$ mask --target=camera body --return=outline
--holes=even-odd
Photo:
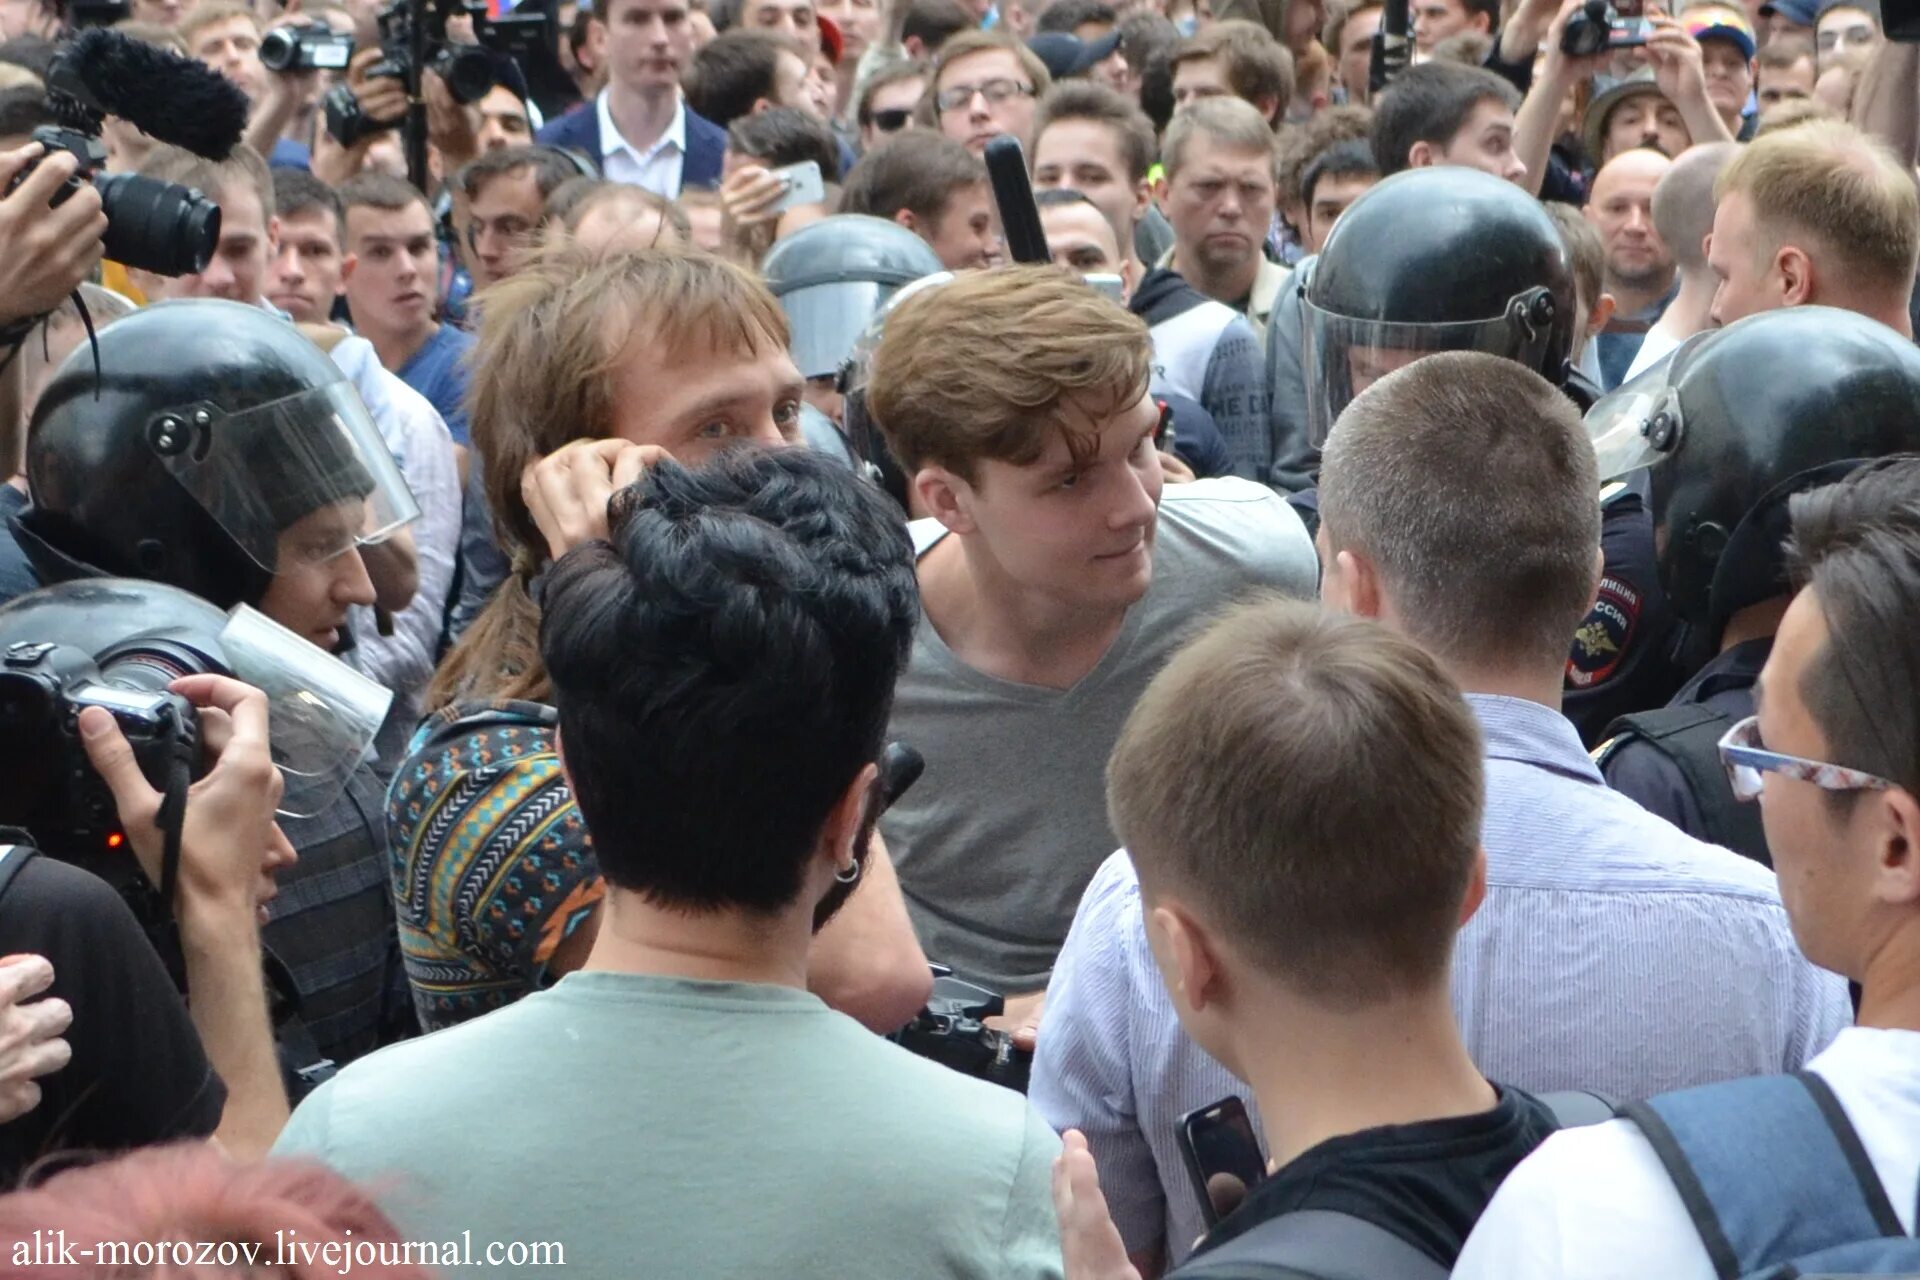
[[[274,27],[262,36],[258,53],[261,63],[270,70],[281,73],[326,70],[345,71],[350,61],[356,44],[351,33],[339,33],[323,25],[287,26]]]
[[[424,23],[425,62],[421,70],[438,74],[456,102],[467,106],[485,96],[499,82],[496,57],[503,55],[524,63],[542,50],[551,55],[557,44],[556,17],[549,13],[490,15],[485,0],[395,0],[379,13],[381,60],[368,69],[368,75],[410,80],[414,22]],[[323,97],[324,118],[330,135],[343,146],[352,146],[373,134],[400,126],[400,121],[376,121],[366,116],[349,88],[340,84]],[[471,44],[448,39],[447,19],[457,16],[470,17],[477,43]]]
[[[107,155],[99,137],[76,129],[47,125],[36,128],[30,136],[45,147],[47,157],[59,151],[73,155],[79,166],[75,175],[54,195],[51,204],[59,205],[79,190],[81,182],[90,182],[99,192],[109,225],[102,239],[107,257],[128,267],[166,276],[191,275],[205,269],[218,243],[221,221],[220,207],[195,189],[134,174],[104,173]],[[14,190],[34,166],[30,165],[16,176],[7,190]]]
[[[925,1008],[905,1027],[888,1038],[906,1049],[969,1075],[1025,1094],[1031,1070],[1032,1054],[1014,1047],[1010,1035],[985,1026],[983,1019],[1005,1011],[1002,996],[953,976],[944,965],[934,964],[935,985]]]
[[[1644,45],[1651,32],[1651,24],[1643,17],[1623,18],[1607,0],[1588,0],[1584,6],[1570,16],[1564,29],[1561,44],[1562,53],[1575,57],[1587,57],[1618,48]]]
[[[197,772],[200,757],[199,722],[191,703],[164,688],[173,676],[164,669],[143,663],[110,663],[105,671],[83,650],[56,643],[21,641],[0,650],[0,732],[8,767],[0,772],[0,814],[32,832],[39,847],[58,856],[123,847],[111,840],[120,830],[113,794],[89,762],[79,734],[78,715],[85,707],[100,707],[112,713],[149,782],[161,790],[180,763]]]

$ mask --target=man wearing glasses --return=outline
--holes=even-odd
[[[545,200],[563,182],[582,175],[580,169],[552,146],[510,147],[487,153],[463,168],[456,184],[464,198],[465,216],[459,220],[465,259],[476,292],[519,271],[526,264],[535,245],[536,234],[545,222]]]
[[[1597,406],[1590,418],[1606,472],[1649,461],[1661,583],[1676,612],[1690,624],[1706,660],[1666,707],[1622,717],[1594,754],[1609,784],[1697,837],[1770,862],[1757,806],[1742,803],[1729,784],[1717,749],[1724,735],[1755,712],[1754,692],[1788,604],[1785,535],[1792,496],[1836,481],[1879,455],[1920,449],[1920,426],[1910,409],[1920,391],[1920,351],[1894,330],[1852,313],[1816,307],[1774,311],[1714,334],[1676,360],[1663,394],[1641,399],[1679,423],[1664,453],[1637,431],[1649,415],[1635,410],[1618,415],[1619,395]]]
[[[1023,45],[996,31],[966,32],[944,43],[934,64],[932,104],[939,129],[977,155],[983,154],[988,141],[1002,133],[1014,137],[1026,152],[1032,150],[1037,98],[1051,86],[1051,78],[1041,60]]]
[[[1915,1230],[1915,1174],[1920,1158],[1920,924],[1920,620],[1920,458],[1909,455],[1867,465],[1838,483],[1797,495],[1788,504],[1793,594],[1756,687],[1759,711],[1724,736],[1720,751],[1738,792],[1757,802],[1798,943],[1812,962],[1853,978],[1862,988],[1857,1019],[1797,1079],[1741,1080],[1631,1109],[1631,1118],[1554,1135],[1508,1177],[1458,1259],[1455,1280],[1489,1277],[1713,1276],[1721,1260],[1736,1256],[1751,1274],[1797,1274],[1792,1257],[1837,1244],[1819,1271],[1856,1272],[1840,1250],[1864,1238],[1910,1236]],[[1913,1241],[1871,1240],[1886,1262],[1913,1259]],[[1741,1164],[1716,1161],[1716,1147],[1740,1152]]]
[[[887,136],[906,128],[912,121],[914,110],[924,95],[927,81],[927,65],[916,61],[899,61],[870,76],[863,85],[855,114],[862,154],[872,149]]]

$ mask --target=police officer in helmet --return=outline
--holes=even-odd
[[[347,606],[375,598],[360,546],[399,532],[419,511],[358,395],[338,367],[292,326],[263,310],[212,299],[149,306],[99,333],[97,357],[83,346],[54,374],[36,406],[29,428],[26,467],[33,503],[11,527],[42,585],[101,575],[146,579],[185,589],[224,609],[247,604],[312,645],[331,651],[343,641]],[[262,940],[290,969],[302,1003],[301,1021],[323,1055],[343,1063],[402,1033],[410,1014],[385,874],[382,786],[363,759],[323,808],[281,821],[300,861],[285,873]]]
[[[1436,350],[1475,350],[1516,360],[1550,380],[1585,410],[1599,393],[1570,366],[1577,301],[1571,265],[1560,233],[1537,201],[1510,182],[1458,165],[1405,170],[1375,185],[1342,214],[1319,257],[1302,266],[1301,324],[1311,471],[1318,472],[1318,447],[1352,397],[1383,375]],[[1645,497],[1635,485],[1620,485],[1604,496],[1603,548],[1606,560],[1600,602],[1580,630],[1598,644],[1571,646],[1563,708],[1589,741],[1615,715],[1663,703],[1682,679],[1667,657],[1673,629],[1657,582]],[[1317,522],[1317,495],[1310,489],[1291,498],[1311,525]]]
[[[1688,341],[1666,367],[1615,391],[1588,415],[1605,477],[1646,469],[1662,589],[1697,644],[1698,669],[1665,707],[1620,717],[1594,755],[1610,784],[1694,835],[1769,863],[1757,806],[1737,804],[1720,761],[1716,743],[1733,724],[1754,713],[1753,689],[1790,596],[1784,550],[1791,496],[1837,481],[1874,459],[1920,449],[1920,349],[1893,330],[1848,310],[1801,307],[1762,313]]]

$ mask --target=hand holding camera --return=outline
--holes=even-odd
[[[96,268],[104,253],[103,237],[109,227],[101,195],[91,184],[73,182],[80,168],[76,157],[67,153],[47,154],[47,148],[38,141],[0,155],[0,189],[7,191],[0,203],[0,326],[50,312]]]
[[[207,773],[187,790],[175,909],[187,936],[201,923],[225,926],[237,919],[255,917],[272,896],[272,873],[295,859],[292,847],[273,819],[285,785],[269,751],[267,695],[228,677],[200,674],[175,680],[168,688],[197,709]],[[97,705],[81,710],[78,723],[88,759],[110,789],[126,836],[150,881],[161,884],[162,837],[158,820],[163,798],[150,781],[112,713]]]

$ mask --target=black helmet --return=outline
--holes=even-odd
[[[1782,546],[1787,530],[1786,499],[1795,493],[1839,479],[1866,460],[1920,449],[1920,348],[1890,328],[1853,312],[1810,306],[1761,313],[1690,339],[1667,362],[1605,397],[1586,417],[1606,479],[1647,466],[1661,584],[1677,612],[1716,638],[1733,613],[1785,591]]]
[[[1317,445],[1359,388],[1417,355],[1446,350],[1477,350],[1516,360],[1561,386],[1566,378],[1577,308],[1572,268],[1562,237],[1540,203],[1514,184],[1460,165],[1407,170],[1373,186],[1343,213],[1303,282],[1305,358],[1310,434]],[[1382,356],[1355,369],[1351,356],[1371,350]]]
[[[822,219],[777,242],[762,263],[761,274],[788,317],[791,330],[790,351],[802,375],[810,379],[837,375],[867,325],[898,288],[944,268],[930,246],[917,235],[892,221],[848,213]]]
[[[25,464],[34,506],[22,516],[23,546],[46,582],[97,571],[173,584],[223,607],[260,600],[280,562],[280,534],[318,511],[329,510],[300,533],[298,554],[322,559],[383,535],[419,513],[357,392],[332,360],[290,324],[261,309],[219,300],[189,300],[147,307],[100,331],[98,362],[82,347],[54,374],[34,409]]]

